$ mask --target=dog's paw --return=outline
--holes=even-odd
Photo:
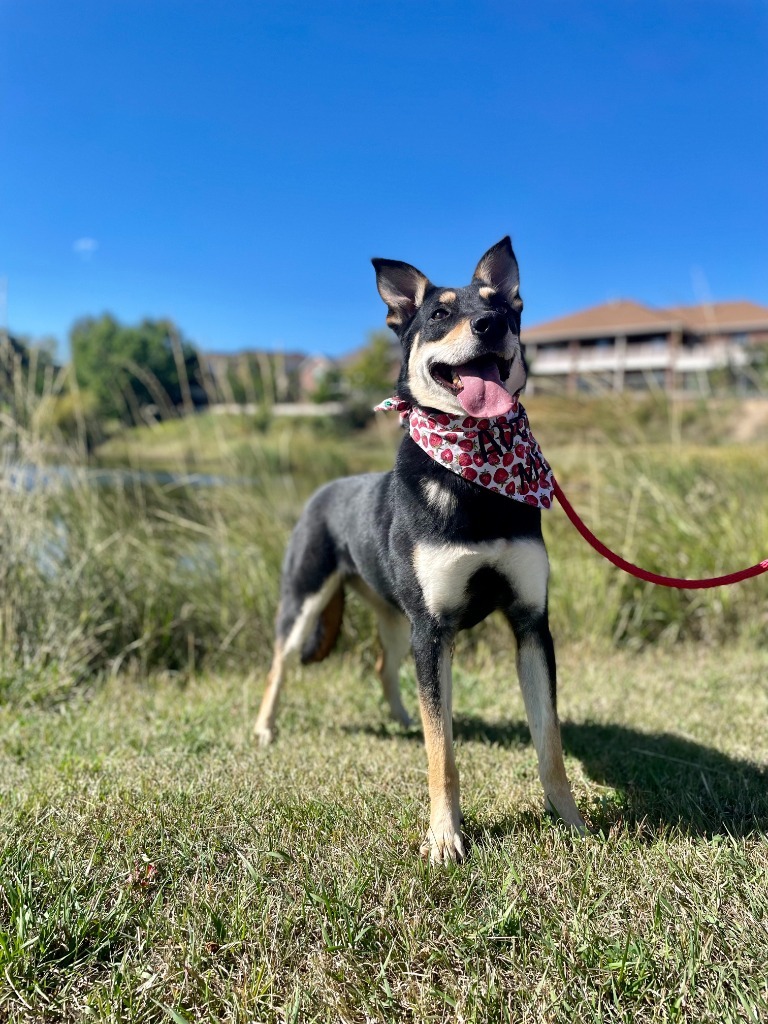
[[[391,715],[392,719],[405,729],[408,729],[414,724],[410,716],[402,705],[398,708],[391,708]]]
[[[273,742],[275,733],[274,729],[268,726],[262,725],[257,722],[253,730],[253,736],[257,743],[262,747],[268,746]]]
[[[423,860],[429,860],[431,865],[442,865],[452,863],[460,863],[466,859],[466,846],[461,831],[449,825],[436,829],[430,828],[427,835],[420,848],[420,855]]]

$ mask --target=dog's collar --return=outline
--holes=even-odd
[[[508,415],[485,419],[427,411],[393,396],[374,407],[378,411],[398,410],[403,423],[408,425],[411,438],[435,461],[445,468],[481,487],[535,507],[549,509],[552,503],[553,489],[552,471],[531,431],[526,412],[517,400]]]

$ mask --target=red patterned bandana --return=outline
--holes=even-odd
[[[447,469],[484,488],[536,507],[547,509],[551,507],[553,490],[552,471],[531,431],[526,412],[517,400],[508,414],[489,419],[479,419],[469,416],[452,416],[442,413],[429,413],[394,396],[374,407],[378,411],[398,410],[402,421],[408,423],[411,438],[433,459]]]

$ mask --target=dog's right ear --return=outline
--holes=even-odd
[[[518,264],[512,246],[510,237],[508,235],[486,252],[476,267],[473,277],[473,281],[491,287],[500,292],[512,308],[518,313],[522,312],[523,304],[519,292],[519,273]]]
[[[387,324],[399,335],[407,324],[413,317],[422,303],[430,282],[418,269],[404,262],[375,258],[371,260],[375,270],[378,290],[388,309]]]

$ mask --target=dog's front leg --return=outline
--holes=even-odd
[[[461,861],[466,855],[461,830],[461,815],[459,797],[459,779],[453,752],[451,651],[451,638],[432,620],[414,622],[412,634],[412,643],[417,675],[420,707],[427,753],[430,802],[430,825],[428,835],[421,847],[421,855],[433,864]]]
[[[556,671],[554,647],[545,610],[542,614],[530,609],[523,610],[518,609],[508,615],[518,644],[517,668],[531,734],[538,758],[540,777],[545,796],[545,807],[559,816],[578,833],[586,834],[587,828],[574,800],[564,765],[559,722],[556,705]]]

